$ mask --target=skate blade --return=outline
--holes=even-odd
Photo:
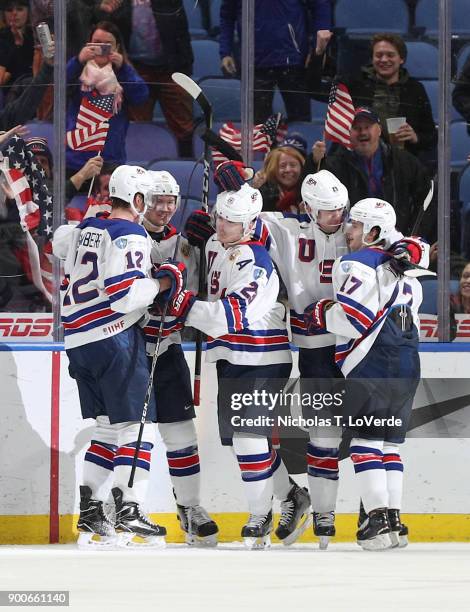
[[[79,549],[88,549],[115,550],[117,547],[117,535],[106,536],[102,536],[89,532],[79,532],[79,536],[77,540],[77,545]]]
[[[257,537],[244,537],[243,542],[245,547],[250,550],[262,550],[267,549],[271,547],[271,543],[270,534],[265,536],[256,538]]]
[[[390,534],[390,538],[392,543],[392,548],[398,548],[400,544],[400,537],[398,532],[394,531],[393,530]]]
[[[131,533],[118,533],[117,545],[122,548],[165,548],[166,545],[165,536],[141,536]]]
[[[283,545],[288,546],[292,544],[301,537],[301,536],[310,526],[312,524],[313,518],[311,514],[304,514],[301,518],[299,522],[298,526],[294,531],[281,541]]]
[[[380,534],[373,538],[368,540],[358,541],[358,543],[364,550],[373,551],[378,551],[387,549],[392,548],[392,542],[390,534]]]
[[[319,549],[322,550],[327,550],[331,536],[318,536],[319,540]]]
[[[408,546],[409,542],[408,537],[407,535],[399,535],[399,545],[398,543],[399,548],[403,548],[407,546]]]
[[[190,546],[199,547],[201,548],[216,547],[218,542],[217,539],[217,534],[212,534],[208,536],[204,536],[204,537],[191,534],[186,534],[186,543]]]

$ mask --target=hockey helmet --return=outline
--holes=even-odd
[[[215,207],[216,215],[231,222],[242,223],[244,236],[249,232],[251,223],[256,220],[262,209],[263,205],[263,199],[260,191],[251,187],[246,183],[237,191],[228,191],[220,193],[217,197]]]
[[[374,227],[378,227],[380,230],[376,239],[370,243],[363,241],[366,246],[371,246],[386,239],[395,231],[396,221],[396,216],[395,211],[391,204],[383,200],[376,198],[366,198],[356,203],[351,209],[349,215],[349,219],[363,223],[363,236],[369,233]]]
[[[168,171],[148,171],[149,174],[152,181],[152,188],[147,194],[147,207],[152,208],[155,206],[158,196],[165,195],[174,196],[176,207],[178,207],[181,199],[180,192],[180,188],[174,177]]]
[[[147,209],[146,199],[146,194],[152,187],[152,181],[147,170],[138,166],[121,165],[114,170],[109,181],[109,189],[110,197],[118,198],[129,203],[133,212],[141,218]],[[134,206],[134,198],[137,193],[143,194],[144,202],[144,210],[138,211]]]
[[[307,175],[302,183],[301,190],[302,199],[306,205],[307,212],[314,222],[317,222],[318,214],[319,210],[324,210],[331,211],[343,209],[348,210],[349,202],[348,192],[346,188],[339,180],[336,176],[327,170],[320,170],[318,173]]]

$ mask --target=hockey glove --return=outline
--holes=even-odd
[[[203,210],[197,210],[190,214],[186,222],[184,230],[186,236],[189,243],[193,246],[204,248],[206,241],[215,233],[215,229],[211,226],[211,218],[209,214]]]
[[[246,181],[245,176],[245,172],[246,168],[243,162],[229,160],[218,165],[214,173],[214,181],[221,191],[238,191]]]
[[[391,246],[388,252],[392,255],[389,264],[394,273],[402,277],[406,271],[414,267],[420,262],[422,253],[420,247],[415,242],[406,240],[400,240]]]
[[[336,303],[333,300],[324,298],[309,305],[304,311],[304,320],[308,335],[312,335],[318,332],[318,331],[326,328],[326,323],[325,314],[327,309]]]
[[[170,302],[168,310],[168,314],[175,317],[184,322],[190,310],[193,305],[196,298],[195,294],[190,291],[184,290],[176,295],[174,299]]]
[[[155,279],[165,278],[165,277],[170,279],[172,284],[171,288],[159,294],[159,297],[167,301],[174,300],[175,296],[185,289],[186,285],[186,278],[187,274],[185,264],[169,259],[162,263],[155,273],[152,274]]]

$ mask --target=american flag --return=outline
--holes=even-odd
[[[264,124],[258,124],[253,127],[253,152],[269,153],[274,144],[282,141],[287,133],[287,127],[280,123],[281,117],[280,113],[270,116]],[[231,122],[227,122],[219,129],[219,136],[227,142],[239,152],[241,149],[241,131]],[[213,161],[216,166],[228,159],[214,147],[212,155]]]
[[[26,236],[26,246],[25,259],[28,265],[28,272],[35,285],[50,299],[50,291],[44,285],[39,266],[39,254],[37,246],[30,233],[33,230],[37,230],[37,234],[44,237],[48,243],[52,235],[53,199],[45,181],[45,171],[35,157],[32,151],[28,150],[25,141],[15,134],[8,142],[2,151],[3,156],[8,159],[8,168],[3,168],[3,173],[18,209],[21,226]]]
[[[109,127],[108,121],[113,115],[114,94],[100,95],[95,89],[91,93],[87,94],[82,98],[76,122],[76,129],[67,132],[66,138],[68,146],[72,149],[82,151],[101,151],[105,144]]]
[[[348,88],[342,83],[333,83],[330,93],[324,130],[326,139],[344,145],[346,148],[351,149],[350,135],[351,126],[354,116],[354,106]]]

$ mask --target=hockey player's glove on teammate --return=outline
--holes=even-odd
[[[247,180],[245,177],[247,170],[243,162],[238,161],[228,160],[218,165],[214,173],[214,181],[221,191],[238,191]]]
[[[326,324],[325,315],[327,309],[336,303],[332,300],[324,298],[309,305],[304,311],[304,320],[308,334],[314,334],[320,330],[325,328]]]
[[[203,210],[195,210],[188,218],[185,225],[184,232],[189,243],[193,246],[204,248],[207,241],[215,232],[215,230],[211,224],[211,218],[209,214]]]
[[[170,302],[168,310],[168,314],[175,317],[184,322],[196,298],[195,294],[191,291],[183,290]]]
[[[404,239],[393,244],[388,251],[393,257],[390,261],[390,266],[395,273],[399,275],[403,275],[405,271],[413,267],[421,261],[422,254],[422,250],[417,242]]]
[[[171,288],[157,295],[160,303],[162,299],[165,301],[172,301],[186,286],[186,266],[182,263],[169,259],[162,263],[153,275],[155,279],[165,278],[165,277],[170,279],[172,284]]]

